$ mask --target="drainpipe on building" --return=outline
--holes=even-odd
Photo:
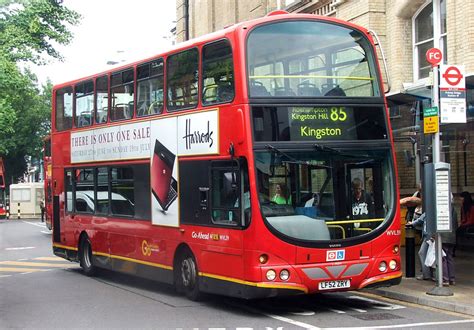
[[[189,0],[184,0],[183,7],[184,5],[184,14],[183,12],[184,20],[185,40],[185,41],[189,40]]]
[[[470,142],[468,137],[467,137],[462,140],[463,147],[463,156],[464,174],[464,186],[466,186],[468,185],[467,180],[467,146]]]

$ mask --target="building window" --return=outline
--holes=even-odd
[[[414,42],[414,79],[415,81],[420,79],[427,78],[431,69],[430,65],[426,60],[426,53],[428,49],[432,48],[434,44],[433,21],[433,2],[431,1],[425,5],[413,16]],[[440,48],[443,54],[443,63],[447,63],[447,55],[446,10],[446,0],[432,0],[439,3],[440,13]]]

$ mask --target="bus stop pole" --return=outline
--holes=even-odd
[[[442,255],[442,242],[441,235],[437,230],[436,235],[436,244],[437,286],[431,290],[426,294],[441,296],[449,296],[454,294],[447,288],[443,287],[443,278]],[[440,17],[440,0],[435,0],[433,3],[433,47],[434,47],[439,49],[441,32]],[[438,65],[434,65],[432,71],[433,75],[432,98],[432,106],[438,108],[438,124],[440,128],[439,115],[440,117],[439,96],[439,72]],[[439,130],[433,135],[432,142],[432,146],[433,164],[440,162],[440,134]],[[433,196],[432,205],[435,205],[436,201],[435,194]],[[429,219],[432,221],[437,221],[437,219]],[[437,218],[439,211],[437,210],[436,218]]]

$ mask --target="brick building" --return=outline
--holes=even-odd
[[[431,91],[428,87],[430,68],[425,59],[426,50],[433,47],[432,1],[437,1],[441,10],[441,30],[440,47],[443,52],[445,64],[465,65],[466,78],[468,123],[464,124],[450,124],[441,126],[442,140],[441,160],[452,164],[452,188],[454,193],[465,191],[474,192],[474,51],[474,19],[474,2],[465,0],[215,0],[177,0],[177,18],[176,37],[178,42],[193,38],[225,27],[235,23],[263,16],[269,12],[277,9],[335,17],[361,25],[376,32],[380,38],[386,58],[391,85],[391,91],[387,94],[390,107],[391,121],[396,142],[397,159],[399,168],[399,182],[402,195],[411,194],[420,180],[424,152],[430,157],[430,136],[424,137],[422,133],[423,126],[419,115],[423,108],[429,107]]]

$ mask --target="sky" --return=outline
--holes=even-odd
[[[123,64],[155,55],[170,48],[172,42],[170,30],[175,26],[176,9],[175,0],[135,0],[131,1],[117,0],[64,0],[63,5],[80,13],[82,17],[80,24],[70,28],[75,37],[69,45],[55,47],[64,58],[64,63],[50,58],[50,63],[45,66],[29,66],[37,74],[40,84],[44,84],[49,76],[53,84],[62,83],[104,71]],[[116,65],[108,65],[107,62],[120,62]]]

